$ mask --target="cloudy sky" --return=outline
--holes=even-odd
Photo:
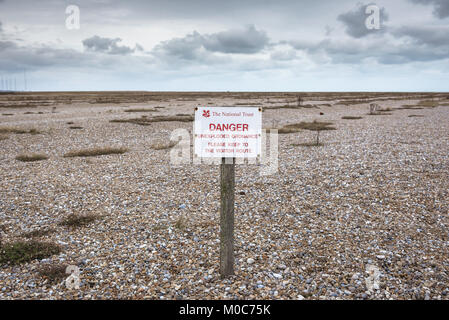
[[[449,0],[380,0],[373,2],[362,2],[351,0],[188,0],[65,0],[0,0],[0,76],[16,86],[20,90],[24,88],[24,70],[31,90],[142,90],[199,91],[449,91]],[[380,29],[368,29],[365,22],[373,15],[365,9],[372,4],[379,8]],[[80,26],[76,29],[76,18],[71,10],[66,11],[71,4],[79,7]]]

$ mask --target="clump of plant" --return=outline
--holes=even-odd
[[[363,119],[363,117],[355,116],[343,116],[342,119],[345,120],[358,120]]]
[[[38,229],[23,233],[21,236],[25,238],[35,238],[44,236],[54,232],[54,229],[48,228],[44,228],[42,229]]]
[[[133,108],[135,109],[128,109],[124,110],[124,112],[131,113],[149,112],[156,112],[159,110],[153,109],[137,108]]]
[[[99,216],[94,214],[81,215],[77,214],[71,214],[61,221],[59,224],[65,226],[71,227],[73,228],[86,226],[99,218]]]
[[[152,144],[150,148],[154,150],[161,150],[170,149],[174,147],[177,143],[178,142],[170,141],[168,143],[166,142],[157,142],[153,144]]]
[[[31,134],[33,135],[41,133],[41,132],[36,129],[28,129],[30,130],[16,128],[6,127],[2,127],[4,128],[0,128],[0,134],[6,134],[10,133],[15,134]]]
[[[0,244],[0,265],[17,265],[35,260],[36,259],[40,260],[44,259],[61,252],[61,247],[53,243],[45,242],[41,242],[33,240],[31,241],[19,241],[11,243]]]
[[[66,272],[66,271],[68,264],[56,264],[52,265],[46,265],[39,268],[38,271],[39,275],[43,278],[47,280],[52,284],[61,282],[66,279],[69,275]]]
[[[182,231],[186,230],[187,226],[187,223],[184,217],[179,217],[174,226],[178,229]]]
[[[302,122],[285,126],[284,128],[289,129],[300,129],[305,130],[314,131],[317,133],[316,137],[316,141],[315,145],[320,147],[320,139],[319,141],[321,131],[335,130],[337,129],[331,125],[334,123],[328,122],[322,122],[314,120],[313,122]]]
[[[33,153],[31,154],[24,154],[18,155],[15,159],[19,161],[26,162],[34,162],[38,161],[47,160],[48,158],[48,156],[44,154],[39,154]]]
[[[152,123],[161,122],[192,122],[195,118],[191,115],[185,115],[181,116],[177,115],[175,116],[155,116],[150,118],[146,117],[137,118],[129,119],[116,119],[109,121],[112,123],[130,123],[144,126],[148,126]]]
[[[65,158],[74,157],[89,157],[106,155],[117,154],[123,154],[127,152],[128,150],[127,148],[119,147],[121,148],[109,147],[106,147],[102,148],[85,149],[74,151],[69,152],[64,155]]]

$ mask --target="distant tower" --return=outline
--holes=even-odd
[[[26,70],[24,70],[24,91],[27,91],[27,81],[26,74]]]

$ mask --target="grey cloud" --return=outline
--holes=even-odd
[[[413,40],[416,44],[421,45],[425,45],[436,48],[439,47],[444,47],[449,48],[449,26],[403,26],[392,31],[393,35],[398,38],[407,37]],[[448,56],[449,58],[449,51]]]
[[[428,5],[432,5],[434,6],[434,10],[433,12],[434,16],[439,17],[437,18],[443,19],[449,17],[449,1],[447,0],[409,0],[409,1],[414,3]]]
[[[0,41],[0,70],[3,71],[13,72],[25,69],[32,70],[50,66],[58,65],[65,66],[81,65],[85,59],[83,59],[82,54],[74,50],[66,49],[55,49],[48,47],[40,47],[36,48],[19,46],[15,43],[10,41]]]
[[[431,31],[414,30],[411,28],[404,28],[396,32],[396,37],[402,40],[409,36],[407,34],[414,36],[413,41],[392,41],[394,39],[378,39],[370,41],[350,40],[352,41],[325,40],[313,43],[300,41],[291,41],[290,44],[293,48],[308,53],[311,58],[321,58],[326,57],[334,63],[345,64],[360,64],[368,59],[376,61],[381,64],[403,64],[413,62],[435,61],[449,58],[449,45],[443,43],[448,36],[444,34],[444,30],[440,30],[433,38],[426,39],[426,35]]]
[[[0,71],[5,72],[21,72],[25,69],[31,71],[47,69],[61,69],[68,70],[72,68],[79,70],[83,68],[102,70],[108,70],[113,66],[115,67],[125,65],[128,67],[131,65],[147,65],[151,64],[151,59],[140,57],[116,55],[100,56],[98,54],[90,52],[82,52],[71,49],[59,49],[48,46],[40,46],[36,47],[30,46],[21,46],[14,42],[10,41],[0,41]]]
[[[250,54],[259,52],[265,48],[269,41],[268,37],[264,31],[258,31],[254,25],[250,25],[241,30],[235,29],[204,36],[203,44],[206,49],[213,52],[230,53]]]
[[[185,60],[194,60],[203,59],[212,53],[237,54],[253,54],[261,51],[269,44],[269,39],[265,32],[257,30],[252,24],[242,29],[234,29],[217,33],[203,35],[195,31],[181,38],[176,38],[162,42],[153,49],[153,53],[160,57],[166,56],[173,57]]]
[[[366,19],[370,16],[366,14],[366,9],[368,5],[363,5],[359,3],[356,9],[345,13],[340,14],[337,19],[345,25],[347,34],[355,38],[361,38],[371,34],[381,33],[385,32],[385,27],[383,23],[388,20],[388,15],[384,7],[380,9],[380,14],[381,30],[371,30],[367,28],[365,24]]]
[[[104,38],[96,35],[86,39],[82,41],[83,45],[88,51],[105,53],[109,54],[118,55],[125,55],[133,53],[137,50],[144,50],[141,46],[137,44],[135,48],[131,48],[127,46],[121,46],[117,44],[122,40],[119,38]]]
[[[153,49],[153,53],[159,56],[166,56],[178,58],[186,60],[194,60],[198,57],[200,53],[200,49],[202,45],[202,36],[196,31],[191,34],[189,34],[182,38],[175,38],[170,40],[164,41],[159,44]]]

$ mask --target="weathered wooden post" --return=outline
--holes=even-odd
[[[234,274],[234,206],[235,184],[235,158],[222,158],[222,162],[220,166],[220,178],[221,196],[220,219],[220,274],[222,278],[229,276]]]
[[[194,153],[197,158],[216,158],[220,168],[220,187],[221,191],[220,212],[220,276],[224,278],[234,274],[234,211],[235,189],[235,169],[236,159],[257,158],[261,156],[262,124],[262,108],[250,107],[196,107],[195,114],[194,133],[195,137],[194,146]]]

